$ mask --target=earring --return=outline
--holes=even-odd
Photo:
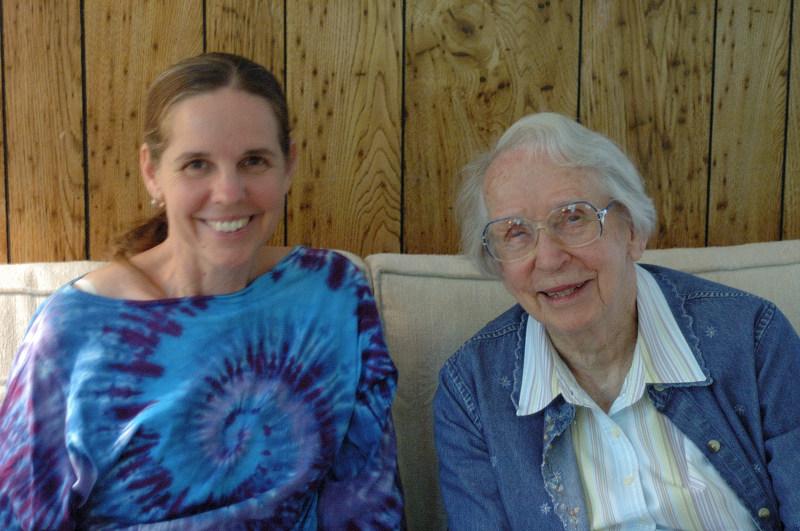
[[[165,204],[163,201],[159,200],[154,197],[153,199],[152,197],[150,203],[153,208],[159,208],[157,209],[163,208]]]

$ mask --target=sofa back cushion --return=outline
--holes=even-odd
[[[105,262],[81,261],[64,262],[11,264],[0,264],[0,402],[4,396],[11,363],[14,355],[22,340],[32,315],[41,302],[62,285],[102,265]]]
[[[381,254],[367,257],[376,299],[383,324],[389,351],[399,371],[399,383],[393,406],[393,412],[397,432],[400,469],[406,497],[408,523],[411,530],[446,530],[446,519],[438,487],[437,460],[433,440],[432,399],[438,385],[438,373],[446,359],[485,324],[515,303],[499,282],[484,277],[464,258],[456,256],[439,256]],[[796,329],[800,329],[800,241],[790,241],[751,244],[729,247],[658,250],[646,250],[642,261],[685,271],[762,296],[774,302],[785,313]]]

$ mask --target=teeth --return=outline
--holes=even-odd
[[[251,217],[247,217],[236,220],[230,221],[206,221],[207,225],[211,227],[214,230],[220,232],[233,232],[240,229],[246,225],[249,221]]]
[[[584,285],[582,283],[581,285],[571,288],[558,292],[551,293],[545,294],[549,297],[554,298],[563,297],[569,295],[573,293],[581,287]]]

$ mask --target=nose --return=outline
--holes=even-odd
[[[538,232],[538,237],[533,251],[534,265],[537,269],[544,271],[556,271],[562,267],[569,259],[569,255],[561,244],[554,240],[546,230],[540,229]]]
[[[244,179],[235,168],[221,168],[217,173],[214,180],[212,192],[212,200],[218,203],[226,205],[235,204],[242,200],[245,195],[246,191],[245,183]]]

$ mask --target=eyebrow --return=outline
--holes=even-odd
[[[176,161],[183,163],[198,158],[208,158],[211,152],[195,151],[186,152],[176,157]],[[277,153],[271,149],[266,147],[262,148],[255,148],[247,150],[242,153],[243,157],[258,155],[268,157],[276,157]]]

